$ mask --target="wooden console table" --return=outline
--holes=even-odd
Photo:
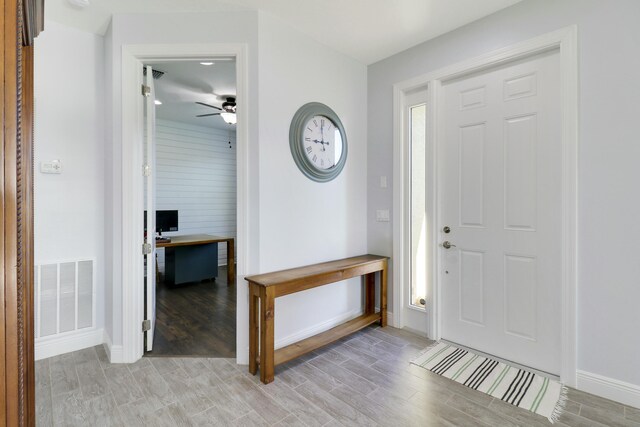
[[[227,278],[228,286],[235,284],[235,267],[234,244],[234,238],[230,237],[224,237],[205,234],[199,234],[195,235],[172,236],[170,242],[164,242],[160,241],[156,242],[156,248],[177,248],[189,246],[197,246],[224,243],[227,245]],[[217,253],[216,259],[209,260],[217,266],[218,264]]]
[[[261,381],[266,384],[274,381],[274,367],[328,344],[378,321],[383,328],[387,324],[387,275],[388,257],[373,255],[360,256],[259,275],[249,276],[245,278],[249,283],[250,309],[249,326],[249,372],[255,376],[259,364]],[[365,300],[364,314],[322,333],[274,351],[274,336],[275,298],[359,276],[364,276]],[[375,275],[380,271],[380,311],[375,313]]]

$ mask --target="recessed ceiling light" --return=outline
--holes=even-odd
[[[88,6],[89,6],[90,3],[89,0],[68,0],[69,3],[74,6],[80,8],[84,8]]]
[[[214,62],[200,62],[200,64],[206,66],[210,66],[214,64]]]
[[[162,105],[162,102],[161,101],[156,99],[157,100],[154,100],[155,105]]]

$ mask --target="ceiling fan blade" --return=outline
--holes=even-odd
[[[201,102],[195,102],[198,104],[212,108],[222,111],[222,109],[218,107]]]
[[[220,113],[213,113],[211,114],[198,115],[195,117],[203,117],[214,116],[222,114]]]

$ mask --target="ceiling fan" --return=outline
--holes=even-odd
[[[208,114],[198,115],[195,117],[206,117],[211,116],[220,115],[225,122],[229,124],[234,124],[237,122],[236,111],[236,106],[235,97],[226,97],[226,101],[222,103],[222,108],[201,102],[195,102],[198,104],[221,111],[218,113],[212,113]]]

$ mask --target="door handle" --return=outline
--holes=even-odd
[[[456,247],[456,245],[452,244],[448,241],[444,241],[442,244],[442,245],[445,249],[449,249],[453,247]]]

